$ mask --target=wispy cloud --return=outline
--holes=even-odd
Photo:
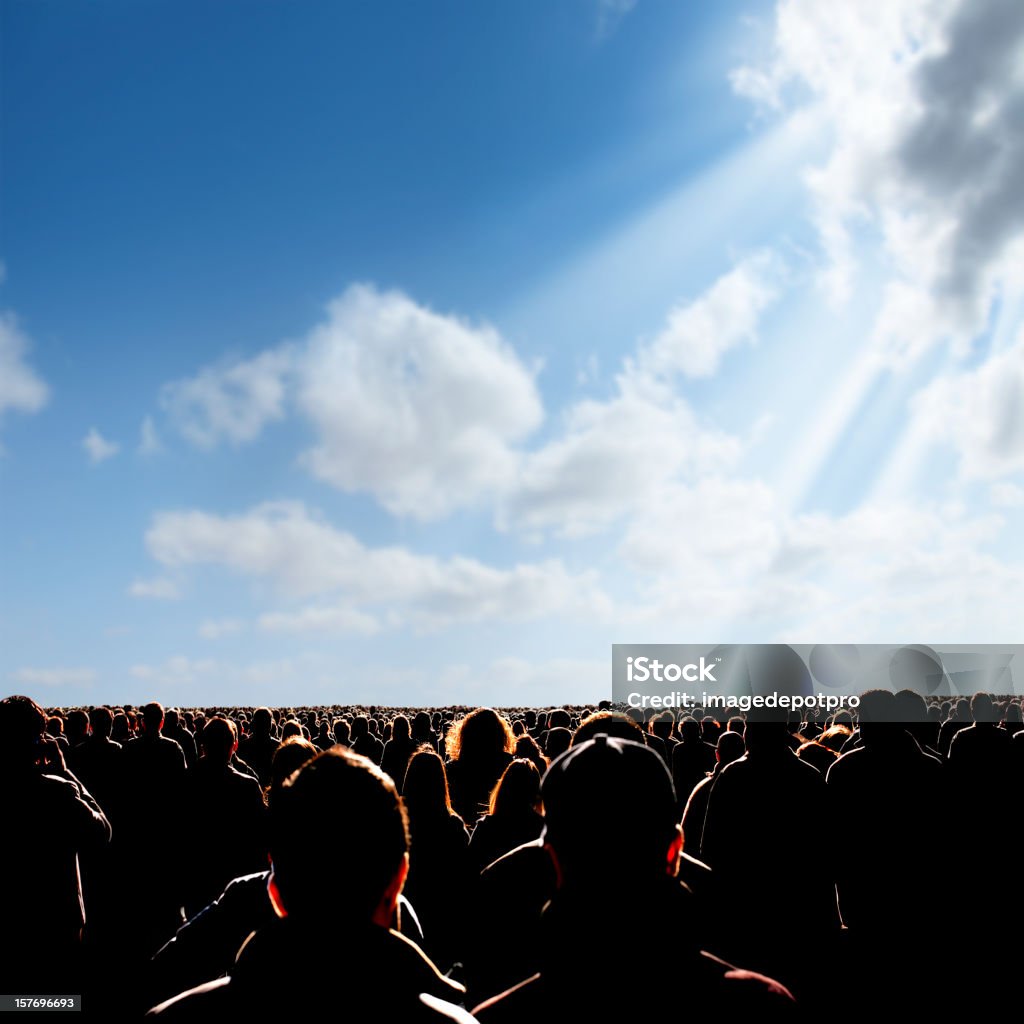
[[[0,313],[0,415],[9,410],[25,413],[36,413],[48,402],[49,388],[26,361],[29,345],[28,340],[19,328],[15,316],[10,313]]]
[[[114,457],[119,451],[121,447],[118,443],[105,439],[96,428],[92,427],[82,440],[81,445],[94,465]]]

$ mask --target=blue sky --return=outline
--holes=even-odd
[[[76,3],[3,1],[0,73],[0,675],[8,692],[28,692],[47,705],[162,699],[187,705],[228,702],[529,703],[597,699],[609,692],[612,642],[1015,642],[1024,575],[1019,527],[1024,500],[1024,370],[1020,105],[1024,11],[1009,0],[900,0],[873,14],[862,4],[790,0],[693,5],[643,0],[492,3]]]

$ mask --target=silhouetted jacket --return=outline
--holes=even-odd
[[[465,989],[443,977],[419,947],[396,932],[370,924],[349,926],[302,924],[285,917],[274,922],[250,936],[229,975],[187,991],[150,1010],[149,1016],[162,1016],[169,1021],[183,1020],[292,1019],[311,978],[329,982],[332,992],[341,993],[344,1006],[338,1010],[343,1018],[358,1021],[385,1019],[414,1023],[459,1019],[459,1008],[453,1001],[460,999]],[[446,1005],[432,1008],[419,997],[424,993]]]
[[[483,1024],[564,1019],[610,1021],[673,1019],[714,1020],[769,1019],[795,1013],[791,993],[782,985],[766,976],[738,968],[701,949],[700,923],[694,919],[690,894],[670,877],[642,886],[642,897],[635,902],[611,890],[576,897],[561,890],[544,911],[541,947],[541,971],[474,1009],[474,1014]],[[677,922],[672,931],[665,931],[665,920]]]

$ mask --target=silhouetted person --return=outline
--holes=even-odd
[[[409,720],[403,715],[398,715],[392,724],[392,734],[383,750],[381,761],[381,767],[395,782],[401,793],[408,763],[418,745],[412,738]]]
[[[250,726],[250,734],[239,742],[238,756],[256,772],[261,786],[265,787],[269,785],[274,754],[279,744],[278,740],[272,735],[273,717],[269,709],[264,707],[256,710],[253,714]]]
[[[686,716],[679,724],[680,742],[676,744],[672,752],[671,770],[675,789],[680,803],[679,810],[681,814],[692,791],[716,767],[715,749],[703,740],[700,723],[691,716]]]
[[[142,709],[143,732],[124,746],[123,761],[127,790],[123,827],[114,838],[119,862],[130,886],[146,893],[146,897],[131,916],[130,926],[135,933],[129,944],[136,955],[148,956],[180,926],[183,876],[180,860],[185,837],[175,820],[183,795],[186,767],[184,755],[178,743],[162,735],[164,716],[162,704],[151,702]]]
[[[383,753],[383,745],[378,737],[369,728],[369,719],[364,715],[358,715],[352,722],[350,737],[350,746],[353,751],[367,757],[375,764],[380,765]]]
[[[707,807],[712,785],[717,779],[721,771],[729,764],[743,756],[744,752],[744,743],[741,735],[734,732],[723,732],[719,737],[715,753],[716,762],[713,771],[694,787],[686,804],[682,817],[682,828],[684,840],[684,848],[698,854],[700,850]]]
[[[862,746],[841,756],[828,770],[829,817],[848,824],[834,848],[840,913],[853,941],[861,989],[869,1000],[912,983],[911,979],[926,972],[934,956],[933,942],[941,927],[940,906],[933,893],[944,867],[941,851],[946,832],[941,811],[943,771],[940,760],[925,753],[899,717],[906,704],[888,691],[874,690],[862,694],[859,713]],[[915,985],[915,998],[920,1001],[926,994]]]
[[[791,1005],[790,993],[770,979],[738,969],[702,950],[691,894],[677,877],[682,838],[676,823],[677,806],[671,779],[661,758],[646,746],[602,734],[573,748],[550,766],[541,790],[546,811],[544,841],[555,868],[558,888],[544,913],[540,971],[475,1008],[481,1022],[578,1019],[583,1020],[674,1019],[680,1013],[680,993],[685,993],[686,1016],[698,1020],[724,1014],[726,1019],[739,1019],[746,1014],[784,1014]],[[671,979],[671,984],[636,986],[636,978]],[[643,893],[636,901],[615,897],[622,888]],[[674,922],[674,931],[666,934],[665,921]]]
[[[439,755],[423,748],[410,759],[404,782],[403,797],[408,813],[411,840],[410,867],[405,892],[415,908],[424,931],[424,947],[433,960],[446,970],[459,959],[464,919],[474,874],[468,850],[469,835],[463,820],[453,809],[448,788],[445,766]]]
[[[491,708],[479,708],[455,723],[446,737],[446,746],[449,758],[447,772],[452,807],[471,828],[487,809],[491,792],[512,758],[511,753],[515,747],[515,739],[508,721]]]
[[[445,1000],[460,997],[462,990],[442,976],[417,946],[390,928],[408,869],[409,840],[403,803],[392,781],[369,760],[337,746],[317,756],[289,778],[272,805],[271,850],[273,867],[268,885],[278,919],[254,933],[246,943],[228,977],[203,984],[155,1008],[151,1013],[181,1020],[221,1018],[291,1018],[296,1007],[291,979],[328,978],[334,990],[345,992],[345,1017],[355,1020],[377,1019],[385,1000],[390,1017],[416,1022],[459,1018],[461,1010]],[[350,828],[330,842],[308,824],[343,808]],[[332,898],[335,915],[325,920],[325,898],[327,893],[344,893],[343,899]]]
[[[46,714],[30,697],[13,696],[0,701],[0,778],[3,782],[4,827],[0,850],[0,875],[4,883],[3,912],[0,916],[0,993],[81,992],[80,959],[81,932],[87,917],[79,878],[78,857],[81,852],[108,843],[111,833],[109,822],[88,791],[67,768],[60,745],[45,734]]]
[[[257,781],[231,767],[230,760],[238,745],[236,728],[232,722],[222,717],[215,717],[206,723],[202,734],[203,756],[189,773],[186,796],[190,825],[195,836],[196,856],[189,858],[191,867],[185,899],[186,913],[191,916],[212,901],[232,878],[264,869],[267,856],[267,812],[262,791]]]
[[[819,960],[830,954],[839,929],[831,839],[824,833],[799,827],[806,813],[823,807],[828,796],[824,776],[790,749],[786,713],[768,709],[753,709],[744,730],[746,754],[723,769],[711,789],[700,854],[711,867],[728,897],[722,910],[731,914],[735,929],[730,954],[773,973],[801,995],[814,978]],[[797,908],[792,899],[793,881],[799,880],[802,897]]]
[[[539,837],[543,828],[543,818],[538,809],[540,786],[540,775],[535,765],[527,760],[515,760],[509,764],[492,794],[489,813],[480,820],[473,831],[469,847],[470,858],[477,873],[510,850]]]

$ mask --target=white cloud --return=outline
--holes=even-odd
[[[162,443],[152,417],[146,416],[143,420],[140,429],[140,437],[138,447],[139,453],[146,456],[157,454],[163,450]]]
[[[1016,485],[1004,482],[991,485],[989,497],[991,504],[995,507],[1012,509],[1013,508],[1024,508],[1024,488]]]
[[[1008,249],[1024,227],[1024,199],[1018,184],[1024,162],[1024,77],[1019,74],[1024,28],[1024,7],[1016,0],[896,0],[883,4],[823,4],[815,0],[782,0],[776,6],[774,59],[765,67],[744,68],[733,74],[733,85],[741,92],[778,107],[799,87],[825,110],[834,132],[829,157],[808,174],[821,237],[831,261],[825,282],[836,299],[848,298],[856,269],[856,234],[870,227],[880,235],[891,280],[873,342],[895,365],[947,337],[961,353],[984,327],[993,296],[1012,268]]]
[[[658,377],[669,378],[678,372],[693,378],[709,377],[715,373],[725,352],[743,343],[754,344],[761,315],[777,294],[773,280],[780,271],[777,259],[766,251],[746,258],[719,279],[702,295],[694,301],[677,306],[669,313],[665,327],[648,346],[641,349],[637,360],[641,369]]]
[[[117,454],[121,447],[118,443],[105,439],[96,428],[92,427],[80,443],[93,464],[97,464],[110,458]]]
[[[634,508],[646,504],[660,485],[681,475],[698,474],[730,466],[742,450],[737,439],[701,424],[691,407],[669,389],[638,374],[625,373],[617,379],[618,395],[607,401],[583,400],[569,409],[562,434],[526,458],[499,511],[499,525],[529,531],[553,530],[564,536],[580,536],[606,528]]]
[[[86,686],[90,684],[96,679],[97,675],[94,670],[86,668],[45,668],[25,667],[11,673],[9,678],[18,683],[33,686],[53,687],[66,686]]]
[[[270,350],[248,360],[206,369],[194,378],[167,386],[162,401],[187,438],[208,447],[223,439],[239,442],[253,440],[270,420],[281,419],[291,406],[312,423],[318,440],[301,458],[311,474],[345,491],[369,492],[394,514],[432,520],[494,491],[514,472],[518,456],[515,446],[539,425],[544,415],[532,374],[494,329],[431,312],[397,291],[382,293],[369,286],[353,286],[328,306],[328,318],[301,343]]]
[[[341,605],[337,606],[314,605],[305,607],[295,612],[284,612],[266,613],[259,618],[260,629],[270,632],[301,632],[312,631],[351,632],[370,635],[380,632],[381,624],[377,618],[350,606]]]
[[[499,569],[463,556],[442,560],[397,547],[367,548],[350,534],[336,529],[307,511],[302,502],[265,503],[237,516],[221,516],[196,510],[158,513],[145,537],[151,555],[164,566],[216,565],[253,578],[265,579],[290,598],[332,593],[345,607],[365,611],[366,606],[396,606],[417,629],[434,629],[454,623],[489,619],[520,620],[555,614],[601,614],[608,604],[597,586],[595,574],[571,575],[558,560]],[[288,624],[288,619],[271,619],[264,627]]]
[[[266,351],[248,360],[228,362],[205,368],[194,377],[167,384],[161,394],[161,404],[184,435],[200,447],[210,448],[222,441],[240,443],[254,440],[268,422],[284,419],[286,411],[287,386],[293,367],[293,350],[286,346]]]
[[[666,328],[649,344],[641,344],[615,380],[616,392],[609,400],[584,399],[571,406],[564,417],[564,429],[545,445],[525,456],[499,504],[498,527],[576,537],[603,530],[633,511],[650,505],[664,486],[728,471],[742,454],[742,441],[701,421],[689,404],[677,394],[673,383],[680,373],[695,378],[714,373],[724,352],[743,342],[754,342],[762,312],[776,295],[772,281],[781,271],[780,261],[767,250],[743,259],[692,302],[677,307],[669,314]]]
[[[914,427],[926,438],[950,444],[959,455],[960,477],[990,479],[1024,471],[1024,330],[1013,346],[991,356],[975,369],[941,376],[935,379],[916,396],[913,403]]]
[[[231,618],[216,620],[206,620],[202,622],[198,630],[200,636],[206,639],[218,639],[225,636],[236,634],[244,630],[245,624],[242,620]]]
[[[624,563],[638,575],[638,598],[622,607],[633,622],[685,622],[690,635],[714,635],[729,640],[798,640],[818,636],[846,636],[865,642],[888,642],[915,636],[933,642],[944,636],[969,634],[979,642],[1006,642],[1013,634],[1013,611],[1024,597],[1024,570],[990,553],[1006,524],[1000,516],[971,516],[958,506],[865,503],[845,515],[789,514],[760,481],[722,478],[686,488],[672,488],[633,521],[619,550]]]
[[[15,317],[9,313],[1,313],[0,318],[0,416],[8,409],[24,413],[38,412],[48,401],[48,389],[45,383],[25,361],[29,343],[17,325]]]
[[[181,597],[180,587],[175,581],[164,577],[134,581],[127,590],[131,596],[148,599],[167,600],[175,600]]]
[[[424,309],[399,293],[380,293],[368,287],[353,287],[329,307],[329,320],[312,333],[300,373],[299,406],[320,431],[320,442],[303,457],[313,474],[343,489],[370,491],[393,513],[432,519],[498,488],[514,470],[517,457],[512,446],[538,427],[543,414],[533,377],[492,327],[471,325]]]

